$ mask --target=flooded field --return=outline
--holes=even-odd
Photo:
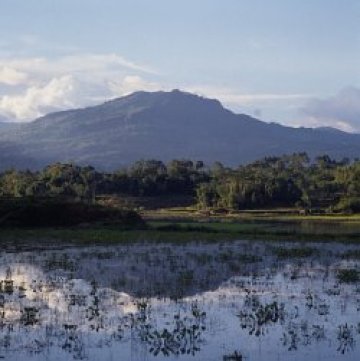
[[[221,361],[292,360],[360,360],[360,247],[355,245],[303,243],[277,243],[238,241],[234,242],[171,244],[141,244],[121,246],[73,247],[43,251],[29,249],[17,250],[8,249],[0,252],[0,359],[13,360],[215,360]]]

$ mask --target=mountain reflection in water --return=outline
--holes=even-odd
[[[55,249],[42,252],[28,250],[13,252],[9,250],[0,252],[0,358],[8,360],[119,360],[218,360],[222,361],[257,360],[358,360],[360,355],[358,344],[360,340],[360,284],[355,280],[340,280],[337,276],[340,269],[360,270],[359,247],[334,244],[313,244],[309,245],[238,241],[240,242],[177,245],[161,244]]]

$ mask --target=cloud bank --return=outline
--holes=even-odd
[[[132,62],[117,54],[78,54],[61,56],[53,58],[36,57],[20,58],[0,58],[0,117],[14,121],[29,121],[50,112],[75,107],[87,106],[138,90],[155,90],[159,88],[156,82],[145,79],[153,76],[157,73],[149,67]]]
[[[354,87],[347,87],[334,96],[322,99],[313,99],[307,102],[305,106],[300,109],[300,114],[305,118],[301,121],[311,126],[328,126],[333,127],[350,132],[360,132],[360,88]]]
[[[23,94],[10,96],[5,95],[0,100],[0,111],[9,118],[14,117],[19,120],[29,119],[33,119],[53,110],[70,108],[75,105],[72,101],[72,99],[76,99],[75,90],[75,84],[73,79],[70,75],[51,79],[48,83],[43,86],[32,86],[26,89],[26,90]]]
[[[27,80],[27,76],[26,74],[15,69],[11,67],[5,66],[1,67],[3,68],[0,67],[0,84],[3,84],[12,86],[20,84],[26,81]]]

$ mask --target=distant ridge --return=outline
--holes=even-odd
[[[2,122],[0,118],[0,131],[6,130],[13,129],[17,128],[19,125],[18,123],[3,121]]]
[[[273,123],[269,124],[244,114],[235,114],[222,106],[218,100],[201,97],[190,93],[175,90],[170,92],[138,92],[92,107],[70,110],[49,114],[34,121],[12,129],[0,129],[0,163],[2,169],[11,167],[22,168],[37,168],[56,161],[71,161],[81,164],[91,164],[101,169],[115,169],[140,159],[148,159],[153,158],[165,161],[176,158],[188,158],[202,160],[208,163],[219,161],[229,165],[236,165],[258,159],[265,156],[306,151],[312,156],[326,154],[336,158],[360,156],[360,135],[347,133],[331,128],[292,128]]]

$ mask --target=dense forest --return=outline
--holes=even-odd
[[[252,163],[234,168],[228,168],[219,162],[207,167],[202,161],[174,160],[167,164],[157,160],[142,160],[125,169],[110,173],[99,172],[90,166],[83,167],[72,164],[52,164],[40,171],[23,171],[9,170],[0,174],[0,195],[2,199],[15,198],[41,199],[56,198],[93,203],[99,195],[110,195],[140,197],[150,197],[180,195],[192,196],[199,209],[220,208],[231,210],[284,207],[298,207],[304,209],[314,209],[335,212],[339,211],[360,212],[360,161],[345,159],[337,161],[326,155],[310,160],[305,152],[277,157],[268,157]]]

